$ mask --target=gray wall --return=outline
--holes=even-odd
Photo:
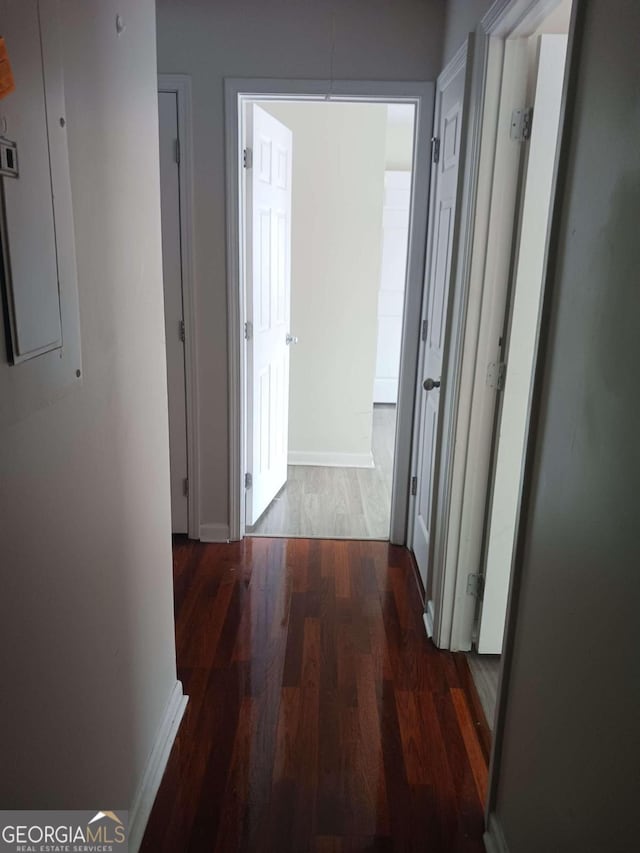
[[[442,66],[445,66],[465,40],[470,32],[475,30],[478,22],[493,4],[494,0],[449,0],[447,1],[442,57]]]
[[[223,77],[248,77],[325,78],[433,80],[439,72],[445,0],[354,0],[338,3],[333,0],[245,0],[241,3],[231,0],[157,0],[158,70],[165,73],[189,73],[193,79],[195,199],[194,240],[200,382],[201,524],[228,524],[228,390],[223,97]]]
[[[106,802],[114,808],[128,808],[147,762],[169,695],[176,682],[172,596],[167,414],[161,257],[154,2],[150,0],[64,0],[62,7],[68,140],[75,223],[83,362],[83,386],[0,434],[1,671],[0,714],[0,802],[3,808],[97,808]],[[118,38],[114,26],[117,12],[123,16],[127,30]]]
[[[585,25],[577,77],[577,101],[567,124],[570,135],[567,173],[560,186],[561,217],[557,233],[559,253],[551,268],[551,325],[542,381],[530,508],[527,518],[511,682],[509,686],[496,811],[511,853],[627,851],[638,847],[637,798],[640,782],[638,611],[640,592],[639,488],[640,478],[640,331],[640,242],[637,231],[640,220],[640,55],[636,46],[640,25],[640,4],[629,2],[611,4],[601,0],[583,5]]]

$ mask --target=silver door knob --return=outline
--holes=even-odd
[[[424,390],[429,391],[440,387],[441,383],[439,380],[433,380],[432,378],[428,378],[424,380],[423,385]]]
[[[298,343],[298,337],[290,334],[291,333],[287,333],[286,336],[285,341],[287,345],[296,344]]]

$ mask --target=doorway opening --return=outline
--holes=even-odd
[[[389,539],[389,531],[409,219],[414,132],[414,105],[339,101],[290,101],[245,101],[245,144],[243,153],[245,230],[245,333],[247,360],[246,409],[246,458],[250,479],[244,491],[247,535],[330,538]]]
[[[227,81],[227,111],[236,136],[228,137],[229,173],[232,182],[230,222],[238,229],[229,236],[239,264],[230,277],[230,328],[236,323],[237,385],[232,357],[232,395],[238,400],[231,430],[231,477],[239,538],[245,535],[334,538],[382,539],[405,545],[409,479],[409,454],[424,257],[428,163],[414,169],[419,152],[428,153],[432,84],[355,84],[252,81]],[[331,90],[320,97],[313,89]]]

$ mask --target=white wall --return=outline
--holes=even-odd
[[[310,3],[294,3],[287,0],[247,0],[240,5],[232,0],[157,0],[159,72],[192,74],[193,84],[195,196],[195,268],[200,367],[201,523],[213,524],[228,523],[228,387],[225,240],[225,206],[223,128],[223,77],[228,76],[327,78],[358,79],[433,80],[440,69],[444,0],[352,0],[348,3],[320,0]]]
[[[442,68],[446,65],[463,43],[471,31],[475,31],[478,22],[493,4],[494,0],[447,0],[442,57]]]
[[[408,171],[412,170],[414,123],[414,108],[410,106],[391,104],[387,106],[387,116],[385,154],[385,169],[393,171]]]
[[[351,464],[371,464],[373,393],[377,337],[377,314],[380,280],[386,127],[386,105],[312,102],[260,104],[293,132],[291,329],[300,342],[291,348],[289,420],[289,448],[292,461],[304,462],[316,458],[340,463],[342,454],[349,454]]]
[[[637,848],[638,732],[640,658],[638,654],[637,613],[640,594],[638,511],[640,400],[638,393],[640,290],[637,277],[640,266],[640,168],[637,141],[640,135],[638,32],[640,28],[640,5],[619,3],[613,16],[609,2],[582,4],[584,31],[577,74],[577,100],[566,121],[570,139],[567,172],[559,187],[561,217],[555,237],[560,248],[549,279],[552,287],[548,349],[539,383],[542,409],[534,422],[537,430],[530,508],[527,515],[511,679],[508,688],[496,812],[511,853],[556,850],[571,853],[630,850]]]
[[[154,0],[66,0],[62,3],[68,140],[74,208],[84,373],[82,388],[2,432],[0,439],[0,541],[2,569],[0,668],[2,672],[0,801],[4,808],[97,808],[107,803],[116,808],[129,808],[176,678],[172,597],[167,413],[160,233]],[[127,29],[118,39],[115,29],[116,12],[123,16]]]

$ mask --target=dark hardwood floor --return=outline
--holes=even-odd
[[[267,539],[253,539],[227,545],[206,545],[177,538],[174,549],[178,668],[189,702],[143,841],[142,853],[202,851],[272,853],[333,853],[337,851],[422,851],[430,853],[481,853],[489,736],[464,656],[438,651],[425,636],[419,596],[408,551],[379,542]]]

